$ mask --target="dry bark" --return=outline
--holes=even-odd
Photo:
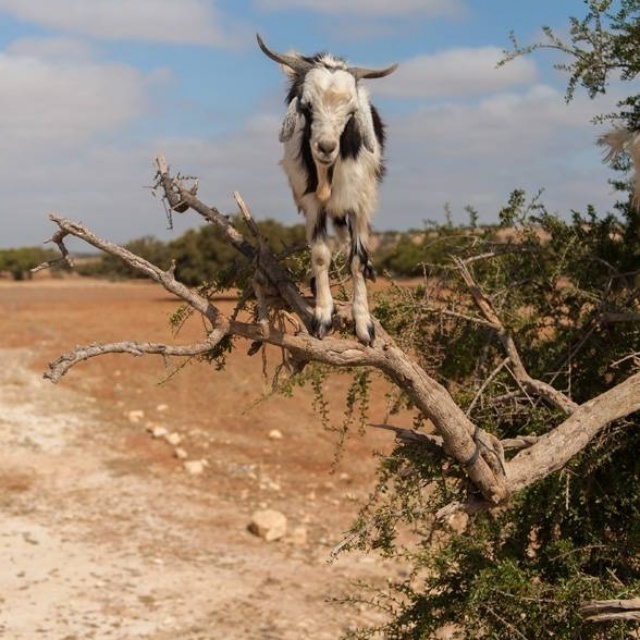
[[[581,613],[587,621],[596,622],[603,622],[619,620],[624,620],[637,622],[640,621],[640,598],[633,598],[635,599],[623,600],[593,601],[584,604],[581,608]]]

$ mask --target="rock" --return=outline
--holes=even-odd
[[[156,406],[156,411],[161,412],[167,411],[169,407],[167,404],[160,404]]]
[[[142,410],[132,410],[128,412],[127,416],[129,421],[134,424],[140,423],[141,421],[144,417],[144,411]]]
[[[178,447],[174,450],[174,454],[178,459],[182,460],[186,460],[188,456],[187,452],[183,449]]]
[[[268,438],[272,440],[281,440],[283,439],[283,435],[281,431],[277,429],[274,429],[269,432]]]
[[[164,438],[168,435],[168,431],[165,427],[157,426],[159,427],[154,427],[152,431],[151,432],[153,437],[156,438]]]
[[[250,532],[266,541],[274,541],[282,538],[286,535],[287,527],[287,519],[285,515],[278,511],[270,509],[257,510],[252,516],[251,521],[248,527]]]
[[[164,436],[165,440],[170,444],[174,446],[176,446],[181,443],[182,439],[181,435],[175,432],[171,432],[173,433],[169,433]]]
[[[183,465],[188,474],[193,475],[201,475],[204,471],[206,465],[205,465],[204,461],[200,460],[193,460],[191,461],[184,461]]]

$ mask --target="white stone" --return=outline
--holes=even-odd
[[[167,404],[160,404],[156,406],[156,411],[161,412],[167,411],[169,407]]]
[[[181,435],[175,432],[171,432],[173,433],[169,433],[164,436],[165,440],[170,444],[174,446],[176,446],[181,443],[182,439]]]
[[[274,429],[269,432],[269,439],[274,440],[281,440],[283,439],[283,435],[281,431],[277,429]]]
[[[187,452],[183,449],[178,447],[174,451],[175,456],[179,459],[182,460],[186,460],[188,456]]]
[[[144,417],[144,411],[142,410],[132,410],[128,412],[128,419],[131,423],[136,424],[141,422],[141,421]]]
[[[168,435],[168,431],[165,427],[157,426],[159,427],[154,427],[151,433],[154,438],[163,438],[167,436]]]
[[[200,475],[204,472],[205,466],[204,462],[201,460],[194,460],[190,461],[184,461],[183,465],[188,474],[193,475]]]
[[[251,521],[248,528],[250,532],[266,541],[274,541],[282,538],[286,535],[287,527],[287,519],[285,515],[278,511],[270,509],[265,509],[254,512],[252,516]]]

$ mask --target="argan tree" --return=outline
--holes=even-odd
[[[515,190],[500,213],[500,234],[476,228],[446,235],[442,261],[423,265],[424,282],[418,286],[392,285],[375,299],[376,339],[370,347],[355,340],[348,303],[337,306],[333,334],[319,341],[311,335],[312,309],[298,285],[304,275],[303,260],[290,247],[273,252],[239,194],[235,194],[243,222],[232,220],[198,198],[196,184],[173,174],[163,157],[157,157],[157,188],[171,211],[197,215],[220,231],[238,256],[237,266],[192,289],[177,279],[173,267],[163,269],[124,248],[98,237],[81,224],[51,215],[58,229],[52,238],[68,261],[65,237],[76,236],[150,278],[184,301],[178,317],[199,313],[206,328],[199,343],[180,346],[127,341],[78,347],[51,364],[47,377],[56,382],[74,365],[105,353],[161,354],[167,356],[221,359],[230,348],[243,346],[253,353],[269,344],[282,348],[290,378],[302,380],[311,368],[352,370],[358,392],[366,396],[368,376],[381,375],[395,387],[395,407],[411,406],[416,416],[414,425],[392,425],[393,411],[383,426],[395,432],[398,446],[381,462],[379,480],[343,548],[355,546],[401,557],[411,568],[410,575],[382,592],[355,595],[388,613],[384,626],[354,632],[353,636],[419,640],[435,637],[446,627],[458,638],[628,638],[640,610],[640,514],[638,483],[640,435],[640,242],[637,213],[629,200],[618,204],[618,213],[573,212],[568,221],[548,212],[540,200]],[[547,41],[524,49],[516,43],[507,58],[547,46],[568,53],[569,99],[580,84],[593,94],[604,90],[610,73],[620,71],[623,80],[634,80],[638,70],[639,1],[620,0],[618,13],[610,13],[615,2],[589,1],[586,19],[571,19],[568,45],[545,29]],[[240,287],[238,309],[228,317],[217,308],[211,294],[228,287]],[[636,122],[636,101],[630,97],[618,114],[628,126]]]

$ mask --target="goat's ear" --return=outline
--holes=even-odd
[[[294,132],[299,112],[298,101],[298,97],[294,97],[289,104],[284,117],[279,137],[280,142],[284,143],[290,139]]]
[[[375,149],[376,136],[371,111],[371,106],[366,102],[360,105],[354,116],[356,120],[361,137],[364,145],[369,151],[373,153]]]

